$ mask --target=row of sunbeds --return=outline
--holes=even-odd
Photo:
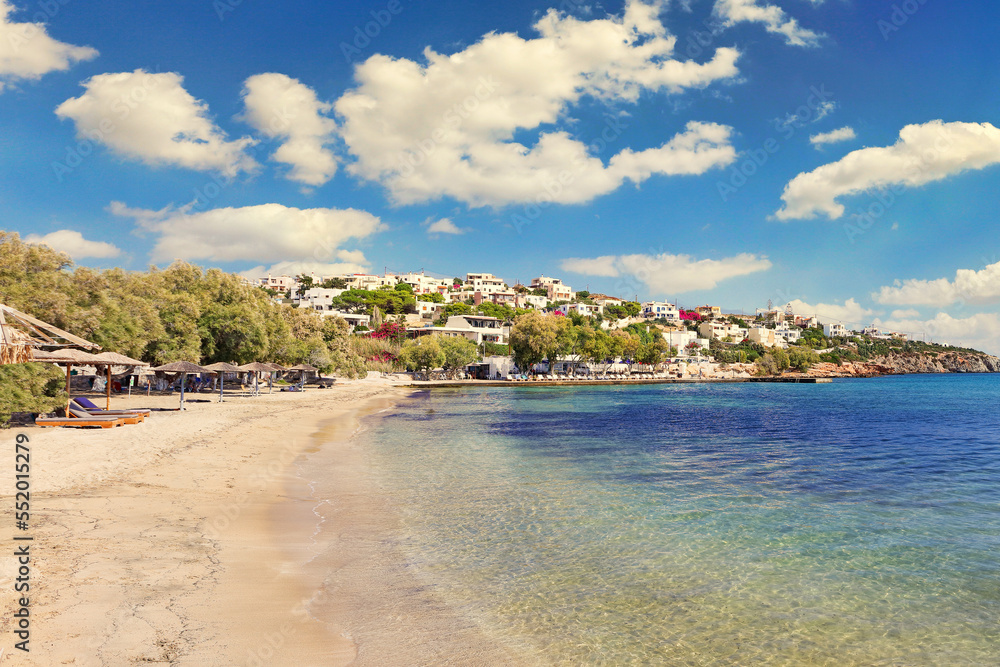
[[[62,427],[83,428],[90,427],[111,428],[128,424],[135,424],[142,423],[152,412],[148,409],[110,410],[102,410],[85,397],[70,399],[68,413],[65,417],[39,417],[35,418],[35,424],[41,427]]]

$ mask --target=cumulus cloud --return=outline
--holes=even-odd
[[[1000,262],[986,266],[983,270],[958,269],[953,280],[942,278],[931,280],[910,279],[902,281],[895,281],[892,286],[884,286],[871,296],[878,302],[885,304],[914,305],[930,305],[943,306],[961,301],[976,304],[991,304],[1000,303]]]
[[[247,279],[254,280],[268,275],[275,276],[297,276],[302,274],[324,276],[342,275],[356,273],[367,273],[369,269],[367,261],[362,257],[361,263],[328,263],[301,261],[286,261],[273,264],[269,266],[260,265],[239,273]]]
[[[74,63],[96,58],[98,53],[94,48],[77,46],[60,42],[49,36],[44,25],[37,23],[18,23],[10,20],[14,9],[9,0],[0,0],[0,92],[8,82],[19,80],[35,80],[49,72],[67,70]]]
[[[912,336],[924,337],[938,343],[967,347],[984,351],[993,354],[1000,354],[1000,316],[995,313],[980,313],[964,318],[956,318],[945,312],[939,312],[932,318],[923,320],[919,319],[891,319],[884,322],[876,321],[877,325],[886,330],[906,333]]]
[[[112,258],[121,255],[121,250],[111,243],[87,240],[79,231],[63,229],[45,235],[31,234],[24,237],[24,242],[32,244],[43,244],[57,251],[65,253],[76,259],[83,258]]]
[[[276,204],[194,211],[189,207],[176,208],[170,207],[157,211],[129,208],[120,202],[111,202],[110,211],[116,215],[133,219],[138,229],[158,235],[152,254],[153,261],[190,260],[279,262],[284,261],[328,262],[335,257],[355,264],[364,257],[358,253],[338,254],[340,244],[350,239],[361,239],[382,230],[382,222],[372,214],[354,209],[333,209],[325,208],[299,209]]]
[[[761,4],[756,0],[717,0],[714,6],[713,13],[727,26],[732,26],[742,22],[761,23],[768,32],[783,36],[788,44],[796,46],[817,46],[821,35],[803,27],[793,18],[789,17],[785,11],[775,5]],[[820,4],[821,0],[812,0],[813,4]]]
[[[663,253],[655,255],[640,254],[603,256],[595,258],[571,258],[563,260],[560,265],[562,270],[587,275],[606,277],[623,277],[640,282],[653,294],[660,295],[711,289],[724,280],[770,269],[772,265],[767,258],[745,253],[729,258],[719,260],[705,259],[698,260],[688,255],[675,255]]]
[[[849,127],[844,127],[829,132],[816,134],[810,137],[810,143],[817,147],[829,144],[852,140],[856,138],[856,134],[853,128]]]
[[[425,223],[428,234],[443,234],[460,235],[465,233],[467,229],[456,226],[453,221],[448,218],[444,218],[437,220],[432,220],[428,219]]]
[[[810,304],[798,299],[792,300],[790,303],[796,315],[807,316],[816,316],[822,323],[842,323],[849,326],[864,326],[870,323],[871,319],[878,314],[875,311],[862,306],[852,297],[842,304],[830,303],[822,303]]]
[[[619,187],[626,179],[638,182],[654,174],[696,174],[731,163],[736,155],[729,143],[730,128],[708,123],[690,123],[684,132],[662,146],[639,152],[621,150],[606,165],[588,146],[600,138],[606,146],[615,143],[628,125],[615,116],[593,137],[576,138],[563,128],[572,123],[571,109],[584,95],[606,103],[635,102],[642,91],[677,92],[737,76],[737,50],[721,47],[704,63],[674,59],[676,38],[668,35],[658,16],[666,3],[629,0],[622,16],[585,21],[551,10],[536,22],[537,38],[525,39],[512,33],[490,34],[460,52],[445,56],[426,48],[423,62],[375,54],[355,69],[356,86],[335,102],[345,146],[356,159],[348,168],[355,175],[384,185],[396,203],[408,204],[449,196],[476,206],[496,206],[542,199],[562,203],[585,202]],[[532,146],[513,139],[518,133],[540,131]]]
[[[922,125],[908,125],[901,130],[899,139],[893,146],[866,148],[854,151],[838,161],[798,175],[787,184],[782,195],[784,207],[774,215],[779,220],[810,219],[821,213],[833,220],[843,216],[844,208],[836,199],[873,189],[880,190],[891,188],[895,191],[907,187],[916,187],[973,169],[981,169],[1000,162],[1000,130],[988,123],[945,122],[936,120]]]
[[[211,119],[206,104],[190,95],[183,87],[183,77],[176,73],[151,73],[138,69],[133,72],[113,73],[95,76],[84,82],[85,94],[62,103],[55,111],[60,118],[74,120],[79,137],[100,142],[119,155],[154,165],[173,165],[196,170],[215,171],[231,177],[254,168],[257,164],[244,150],[255,142],[247,137],[231,141]]]
[[[324,115],[332,110],[332,104],[321,102],[312,89],[297,80],[277,72],[254,75],[246,80],[243,92],[245,111],[243,118],[266,137],[284,140],[273,156],[276,161],[290,165],[289,179],[310,186],[323,185],[331,179],[337,170],[337,161],[332,151],[326,147],[333,139],[337,123]]]

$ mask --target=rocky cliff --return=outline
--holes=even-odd
[[[871,359],[870,363],[888,368],[893,373],[931,373],[964,372],[977,373],[1000,372],[1000,358],[984,354],[976,354],[956,352],[943,352],[938,354],[930,353],[896,353]]]
[[[896,353],[872,358],[866,362],[847,362],[839,366],[828,363],[821,363],[811,367],[807,375],[819,377],[870,377],[894,374],[935,373],[981,373],[1000,372],[1000,358],[991,355],[956,352],[928,353],[912,352],[908,353]]]

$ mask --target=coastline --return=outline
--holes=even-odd
[[[65,664],[88,665],[144,663],[182,665],[227,664],[348,664],[355,656],[354,644],[336,629],[311,617],[307,609],[314,592],[300,565],[314,544],[315,520],[307,491],[296,485],[296,460],[316,445],[313,437],[322,423],[347,422],[367,404],[407,392],[394,382],[371,380],[338,384],[330,389],[263,396],[257,399],[231,398],[221,405],[206,397],[183,412],[156,412],[143,424],[108,430],[11,429],[0,436],[11,452],[16,435],[27,434],[31,451],[31,517],[32,555],[30,652],[17,657],[26,664]],[[18,566],[12,550],[0,560],[0,578],[5,656],[15,653],[12,616],[17,600],[12,586]],[[113,407],[176,407],[177,396],[115,398]],[[13,504],[13,467],[0,478],[0,491],[6,504]]]

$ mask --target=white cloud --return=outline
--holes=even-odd
[[[268,266],[262,265],[240,272],[241,276],[253,280],[269,275],[276,276],[286,275],[291,276],[296,276],[304,274],[314,274],[320,276],[328,276],[358,273],[367,273],[369,269],[367,261],[362,258],[362,263],[329,263],[294,261],[279,262]]]
[[[562,270],[587,275],[607,277],[622,277],[640,282],[653,294],[661,295],[711,289],[724,280],[770,269],[772,265],[766,258],[746,253],[719,260],[704,259],[697,260],[688,255],[674,255],[663,253],[656,255],[639,254],[565,259],[560,264]]]
[[[85,94],[62,103],[55,112],[62,119],[70,118],[75,122],[78,135],[104,144],[117,154],[153,165],[173,165],[198,170],[214,170],[231,177],[254,168],[256,163],[244,150],[255,142],[247,136],[230,142],[224,133],[210,118],[206,104],[190,95],[183,87],[183,77],[175,73],[151,73],[139,69],[132,72],[114,73],[95,76],[84,82]]]
[[[890,318],[891,320],[911,319],[919,317],[920,313],[917,309],[901,309],[892,311]]]
[[[79,231],[63,229],[45,235],[31,234],[24,237],[24,242],[32,244],[44,244],[57,251],[63,252],[76,259],[83,258],[112,258],[121,255],[121,250],[111,243],[86,240]]]
[[[957,270],[954,280],[943,278],[932,280],[909,279],[904,281],[897,281],[891,286],[884,286],[872,296],[878,303],[908,305],[934,305],[940,307],[960,301],[976,304],[993,304],[1000,303],[1000,262],[987,266],[979,271],[964,269]]]
[[[338,254],[338,246],[347,240],[364,238],[383,229],[380,220],[369,213],[353,209],[330,209],[326,208],[298,209],[273,203],[239,208],[221,208],[198,212],[189,207],[177,208],[169,207],[159,211],[131,209],[119,202],[112,202],[110,210],[113,214],[134,219],[138,229],[159,235],[152,253],[153,261],[188,260],[198,259],[224,262],[242,260],[266,262],[297,261],[324,262],[336,257],[354,264],[364,257],[358,253]]]
[[[861,327],[871,323],[871,319],[878,314],[875,311],[862,306],[853,297],[842,304],[834,304],[822,303],[810,304],[798,299],[790,301],[794,314],[804,316],[814,316],[824,323],[841,323],[849,327]]]
[[[719,47],[707,63],[675,60],[676,38],[668,35],[658,16],[666,4],[661,0],[651,4],[628,0],[623,16],[583,21],[551,10],[533,26],[540,36],[529,40],[510,33],[485,35],[479,42],[449,56],[425,49],[423,63],[376,54],[355,68],[357,87],[343,94],[335,104],[344,141],[356,160],[348,168],[354,175],[384,184],[395,202],[407,204],[449,196],[476,206],[496,206],[542,199],[562,203],[585,202],[619,187],[627,179],[639,182],[653,174],[699,174],[712,167],[726,166],[736,158],[729,141],[730,128],[707,123],[692,123],[668,144],[639,153],[620,149],[607,166],[587,144],[613,146],[627,127],[621,116],[613,117],[592,137],[575,138],[560,127],[572,125],[571,108],[586,95],[607,103],[637,101],[641,91],[681,91],[736,77],[737,50]],[[541,129],[531,147],[514,140],[517,133]]]
[[[15,11],[9,0],[0,0],[0,92],[8,82],[19,80],[35,80],[49,72],[66,70],[76,62],[89,60],[97,57],[98,53],[94,48],[75,46],[60,42],[49,36],[44,25],[39,23],[17,23],[12,21],[10,15]]]
[[[456,226],[453,221],[448,218],[443,218],[435,221],[429,219],[425,222],[428,234],[443,234],[460,235],[466,233],[467,229]]]
[[[899,139],[893,146],[865,148],[854,151],[838,161],[798,175],[787,184],[782,195],[784,207],[774,215],[778,220],[809,219],[821,213],[834,220],[844,215],[844,207],[835,200],[840,197],[857,194],[870,189],[876,189],[916,187],[973,169],[981,169],[1000,162],[1000,130],[988,123],[945,122],[936,120],[922,125],[908,125],[901,130]]]
[[[852,140],[856,138],[856,134],[853,128],[849,127],[844,127],[829,132],[816,134],[810,137],[810,142],[815,146],[819,146],[846,141]]]
[[[297,80],[279,73],[263,73],[246,79],[243,95],[245,107],[244,119],[265,136],[285,140],[273,155],[275,160],[293,166],[287,178],[311,186],[323,185],[333,177],[337,169],[337,162],[333,152],[326,147],[333,139],[337,123],[323,115],[332,110],[332,104],[320,102],[312,89]]]
[[[722,20],[727,27],[743,22],[762,23],[768,32],[782,35],[788,44],[798,46],[817,46],[821,35],[802,27],[795,19],[790,17],[780,8],[774,5],[758,4],[757,0],[717,0],[713,10],[714,14]],[[814,4],[821,4],[816,0],[812,0]]]
[[[939,312],[933,318],[924,320],[914,319],[893,319],[875,324],[886,330],[902,332],[921,339],[921,335],[938,343],[967,347],[995,354],[1000,353],[1000,316],[995,313],[980,313],[964,318],[954,318],[949,313]]]

